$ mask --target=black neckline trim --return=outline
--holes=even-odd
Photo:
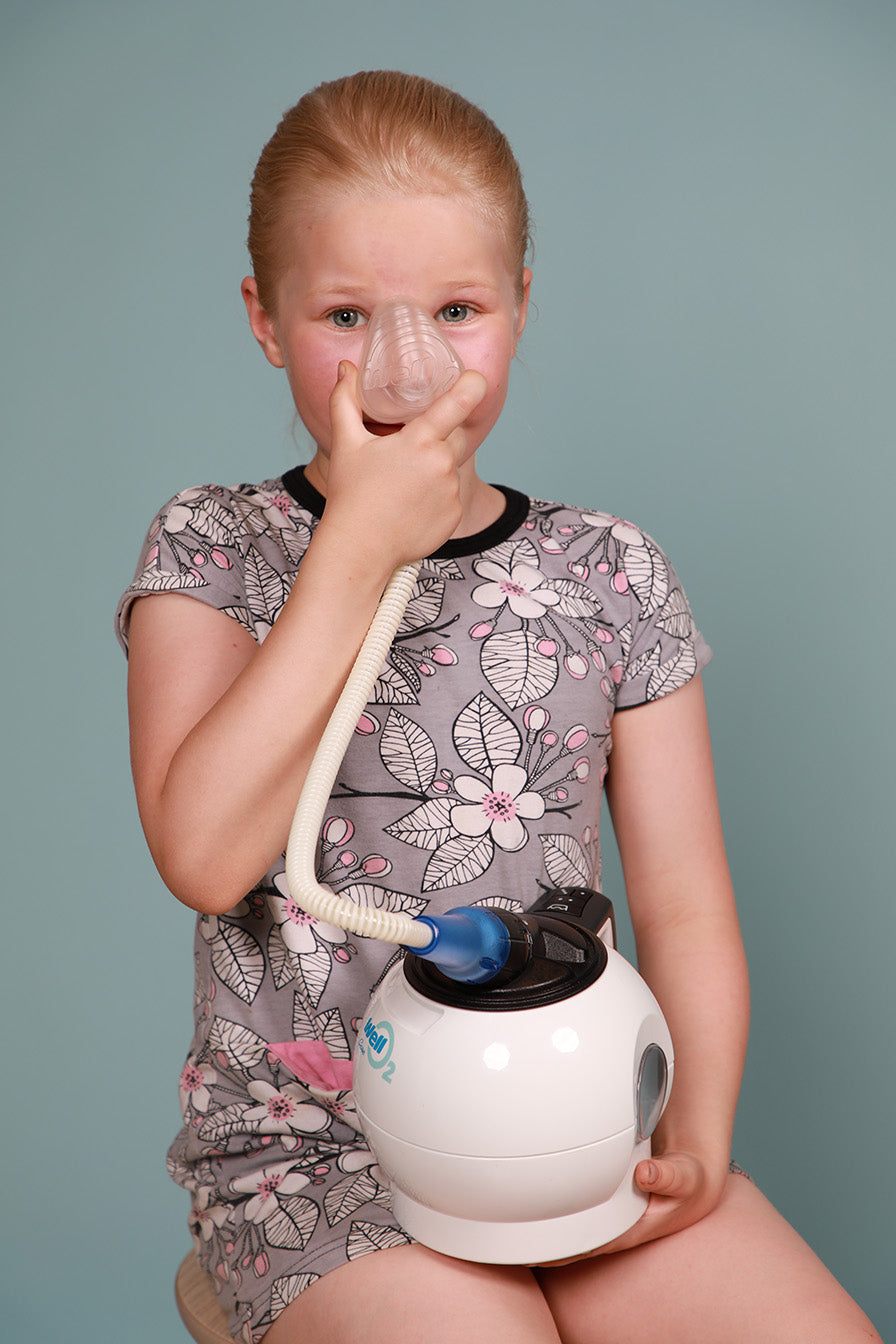
[[[483,530],[469,536],[450,539],[427,559],[452,559],[484,552],[506,540],[522,525],[529,513],[530,501],[528,497],[511,487],[496,484],[494,488],[498,489],[505,497],[505,508],[500,517]],[[284,486],[290,495],[304,508],[320,520],[326,503],[325,498],[306,478],[303,466],[296,466],[285,473],[282,478]]]

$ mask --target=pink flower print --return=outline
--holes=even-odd
[[[322,837],[325,843],[330,846],[337,846],[347,843],[351,838],[354,832],[353,823],[348,819],[337,815],[329,818],[323,826]]]
[[[543,586],[543,577],[538,569],[526,564],[516,564],[509,568],[488,560],[479,560],[474,563],[475,572],[490,581],[473,589],[472,596],[477,604],[489,608],[497,608],[507,604],[514,615],[524,619],[538,618],[543,616],[547,608],[555,606],[560,600],[559,594]]]
[[[565,734],[563,740],[564,752],[567,753],[578,750],[588,742],[590,735],[588,730],[584,724],[576,724],[569,728]]]
[[[282,492],[270,495],[262,491],[252,491],[247,496],[249,503],[260,511],[269,527],[285,530],[291,530],[293,526],[290,520],[291,508],[289,496]],[[299,530],[307,532],[310,538],[310,533],[303,525]]]
[[[550,713],[540,705],[535,704],[529,706],[526,710],[523,717],[525,725],[530,736],[533,737],[545,727],[550,720]]]
[[[278,1089],[261,1080],[253,1080],[248,1087],[249,1094],[260,1104],[246,1112],[244,1118],[248,1121],[259,1124],[261,1133],[269,1134],[312,1133],[325,1129],[330,1124],[330,1115],[307,1100],[307,1094],[298,1083],[287,1084]]]
[[[490,785],[473,776],[457,776],[454,782],[457,792],[470,802],[453,806],[450,813],[451,826],[461,834],[470,837],[479,837],[489,833],[495,844],[504,851],[515,852],[527,844],[528,834],[521,819],[537,819],[544,815],[545,805],[541,794],[524,791],[529,780],[526,771],[518,765],[501,764],[494,771]]]
[[[583,680],[588,672],[588,663],[581,653],[574,652],[566,655],[564,659],[564,665],[570,676],[577,680]]]
[[[295,1170],[292,1164],[287,1162],[269,1166],[245,1176],[233,1179],[229,1186],[234,1192],[252,1195],[245,1207],[245,1219],[254,1223],[262,1223],[279,1210],[279,1196],[296,1194],[309,1184],[309,1177]]]
[[[315,953],[319,939],[334,945],[343,944],[347,938],[346,931],[318,920],[300,907],[289,892],[284,873],[274,877],[274,884],[283,895],[269,895],[269,904],[283,941],[289,950],[298,955]]]
[[[366,876],[379,877],[387,875],[392,869],[392,863],[382,856],[376,854],[372,854],[367,856],[362,862],[361,866]]]
[[[197,1064],[188,1060],[183,1069],[180,1078],[179,1091],[182,1110],[186,1113],[188,1105],[194,1110],[204,1114],[208,1109],[211,1099],[208,1087],[217,1080],[216,1071],[206,1064]]]

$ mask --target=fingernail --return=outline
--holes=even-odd
[[[347,368],[344,362],[340,361],[337,371],[337,382],[342,380],[346,374]]]
[[[645,1178],[645,1183],[650,1184],[654,1184],[658,1178],[658,1167],[652,1162],[647,1164],[647,1168]]]

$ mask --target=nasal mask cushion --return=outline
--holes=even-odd
[[[370,316],[360,362],[359,395],[362,408],[368,418],[384,424],[404,423],[426,411],[432,403],[456,382],[465,367],[433,321],[421,307],[406,299],[393,299],[378,305]]]

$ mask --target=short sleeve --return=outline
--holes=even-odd
[[[265,638],[283,606],[311,533],[304,515],[276,480],[257,486],[205,486],[184,490],[174,497],[158,512],[144,540],[134,578],[120,599],[116,614],[116,635],[127,652],[129,616],[134,600],[148,594],[174,592],[194,597],[238,621],[259,643]]]
[[[656,700],[683,686],[701,671],[711,660],[712,652],[696,625],[684,589],[670,561],[653,539],[630,524],[620,522],[613,530],[620,547],[616,587],[624,589],[629,603],[629,619],[620,631],[623,657],[615,708],[621,710]]]

